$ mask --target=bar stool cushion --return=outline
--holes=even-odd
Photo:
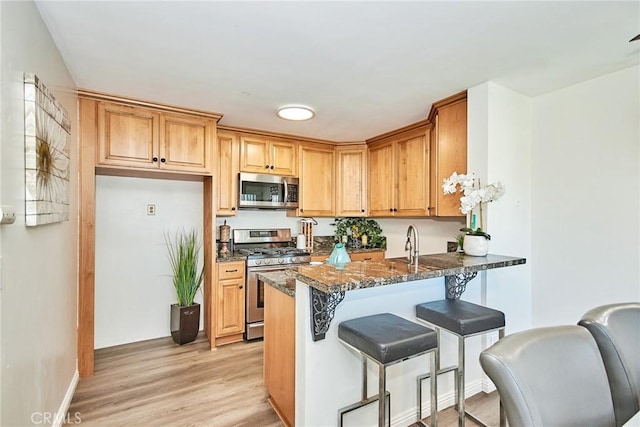
[[[382,364],[390,363],[428,351],[437,347],[437,336],[434,330],[389,313],[383,313],[349,320],[340,323],[338,329],[338,335],[340,339],[366,354]]]
[[[460,300],[450,300],[439,300],[416,305],[416,317],[434,325],[450,331],[461,336],[465,336],[505,327],[505,317],[503,312],[483,306]]]

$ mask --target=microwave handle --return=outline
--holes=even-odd
[[[286,180],[283,180],[284,188],[284,200],[283,200],[286,204],[288,201],[288,185]]]

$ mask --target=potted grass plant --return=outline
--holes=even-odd
[[[204,267],[199,268],[199,254],[201,246],[198,234],[195,230],[188,231],[179,230],[172,236],[165,232],[165,241],[173,274],[173,285],[176,293],[177,304],[171,304],[171,318],[170,323],[172,339],[178,344],[185,344],[195,340],[199,330],[200,304],[193,301],[203,281]]]

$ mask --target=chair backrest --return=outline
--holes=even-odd
[[[615,427],[614,409],[604,366],[595,341],[586,329],[575,325],[568,325],[527,330],[507,336],[480,354],[480,362],[483,369],[495,384],[505,409],[510,426],[542,427],[549,426],[570,426]]]
[[[594,338],[600,350],[606,370],[613,399],[617,425],[621,426],[636,413],[640,410],[640,303],[623,303],[600,306],[588,311],[578,324],[587,328]]]

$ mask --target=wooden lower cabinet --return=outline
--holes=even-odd
[[[215,308],[216,336],[216,345],[220,345],[235,342],[242,341],[245,324],[245,265],[244,261],[235,261],[231,262],[217,263],[216,300]]]
[[[381,260],[385,260],[385,250],[382,249],[378,251],[362,252],[350,252],[348,251],[351,261],[358,261]],[[325,254],[323,255],[311,255],[311,262],[325,262],[329,258],[330,254]]]
[[[269,396],[268,400],[282,421],[285,426],[295,426],[295,299],[266,284],[264,291],[265,303],[264,318],[264,382]]]
[[[381,260],[385,260],[385,253],[384,249],[379,251],[371,252],[364,252],[348,253],[352,261],[360,261]]]

